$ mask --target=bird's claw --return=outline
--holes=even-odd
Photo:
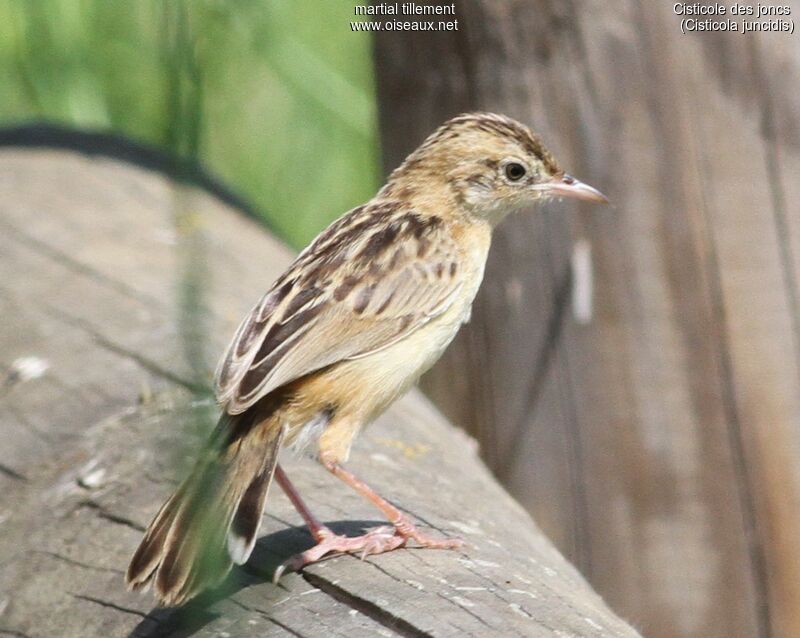
[[[299,571],[308,565],[317,562],[329,554],[355,553],[362,561],[368,556],[387,552],[405,546],[411,539],[422,548],[445,549],[462,549],[466,544],[460,539],[440,539],[432,538],[420,532],[413,524],[404,519],[393,526],[382,526],[368,530],[365,534],[355,537],[349,537],[335,534],[326,526],[316,534],[317,544],[313,547],[291,557],[277,568],[272,581],[276,583],[286,571]]]

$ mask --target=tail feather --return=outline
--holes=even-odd
[[[226,553],[223,541],[226,527],[230,524],[237,501],[237,492],[241,489],[236,483],[242,479],[232,473],[228,475],[228,469],[215,461],[210,461],[192,480],[191,495],[184,499],[176,513],[164,544],[160,562],[154,578],[154,586],[157,597],[166,605],[177,605],[190,598],[201,590],[212,587],[225,577],[230,569],[231,561]]]
[[[227,550],[234,563],[239,564],[244,564],[252,552],[254,546],[272,479],[285,432],[284,428],[279,428],[276,435],[265,448],[260,468],[241,497],[227,532]]]
[[[253,416],[246,413],[235,417],[225,417],[218,427],[218,432],[238,433],[233,437],[221,437],[226,443],[222,446],[212,446],[191,474],[159,511],[150,525],[128,568],[126,580],[132,589],[143,589],[152,582],[159,602],[165,605],[179,605],[205,589],[215,586],[225,577],[234,563],[243,564],[252,552],[283,435],[283,429],[269,420],[240,427],[230,423],[231,419],[240,420]]]
[[[271,482],[273,472],[271,471],[259,473],[253,480],[242,497],[234,516],[227,534],[227,550],[233,562],[240,565],[245,563],[252,552],[264,507],[269,486]]]
[[[188,481],[185,481],[161,507],[148,528],[143,539],[131,560],[126,575],[126,580],[130,588],[136,590],[146,590],[150,584],[150,578],[160,563],[166,538],[171,528],[176,512],[184,497],[188,486]]]

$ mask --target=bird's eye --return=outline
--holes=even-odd
[[[511,162],[505,166],[505,174],[507,178],[511,181],[518,181],[524,177],[526,173],[525,167],[521,164],[515,162]]]

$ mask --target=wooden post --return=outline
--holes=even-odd
[[[476,436],[492,469],[613,606],[653,637],[741,638],[800,635],[800,361],[798,266],[800,253],[800,68],[796,35],[780,34],[681,33],[672,3],[633,3],[482,0],[457,4],[458,32],[381,32],[376,39],[382,135],[388,169],[445,118],[465,110],[498,110],[532,124],[571,173],[599,188],[613,200],[606,211],[559,203],[538,214],[521,214],[500,229],[471,322],[423,386],[448,416]],[[571,263],[577,242],[591,245],[594,305],[588,325],[574,319]]]
[[[270,583],[276,565],[312,543],[286,498],[273,488],[256,552],[244,569],[235,570],[224,588],[179,611],[153,609],[152,597],[126,591],[122,574],[147,522],[187,469],[217,411],[205,391],[213,363],[241,317],[291,259],[288,251],[256,224],[203,190],[174,183],[161,173],[104,157],[63,150],[0,149],[0,362],[5,373],[0,384],[0,635],[5,636],[335,636],[571,636],[635,638],[638,634],[614,615],[538,530],[525,511],[504,492],[477,458],[473,441],[445,421],[418,392],[407,396],[357,442],[351,465],[434,533],[462,536],[472,547],[460,552],[405,549],[361,561],[352,555],[335,558]],[[350,534],[383,523],[374,510],[308,459],[288,459],[285,467],[319,515],[335,529]],[[201,326],[207,340],[203,349],[186,342]],[[193,277],[200,260],[209,279]],[[205,369],[193,367],[206,356]]]

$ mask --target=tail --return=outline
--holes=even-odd
[[[157,599],[164,606],[180,605],[205,589],[215,586],[226,576],[234,563],[244,564],[252,552],[284,432],[274,415],[260,419],[256,405],[241,415],[221,417],[210,446],[193,471],[161,508],[151,523],[128,568],[126,580],[130,588],[137,590],[146,588],[152,581]]]

